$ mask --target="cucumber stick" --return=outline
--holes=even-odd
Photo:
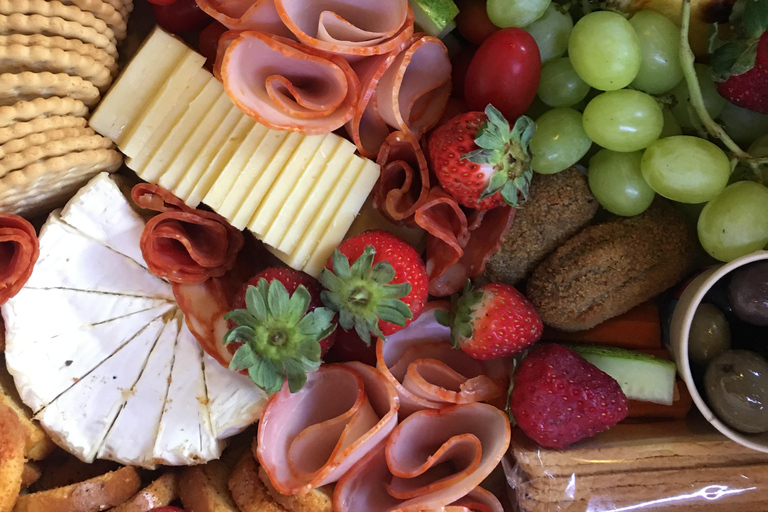
[[[672,405],[673,401],[676,367],[674,362],[638,352],[630,350],[608,347],[601,347],[582,345],[568,345],[592,364],[616,380],[628,399]]]
[[[443,36],[449,32],[455,25],[453,21],[460,11],[453,0],[409,0],[414,11],[416,25],[423,31],[432,36],[439,37]]]

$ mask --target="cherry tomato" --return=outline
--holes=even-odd
[[[456,3],[460,10],[456,18],[457,27],[462,36],[474,44],[479,45],[488,37],[500,29],[490,21],[487,13],[485,0],[462,0]]]
[[[199,36],[198,43],[199,53],[206,57],[206,61],[205,66],[211,69],[217,56],[218,43],[222,34],[229,29],[217,21],[215,21],[203,29]]]
[[[212,21],[211,17],[201,10],[194,0],[177,0],[169,5],[153,5],[152,8],[154,15],[159,25],[166,30],[176,34],[200,30],[208,25]]]
[[[491,35],[478,49],[469,65],[465,79],[464,90],[465,99],[469,108],[473,111],[483,111],[488,104],[492,104],[512,123],[528,109],[536,95],[541,73],[541,64],[539,51],[535,39],[524,30],[519,28],[505,28]]]
[[[148,0],[150,4],[159,5],[170,5],[176,2],[178,0]]]
[[[452,97],[464,100],[464,82],[468,67],[477,49],[477,46],[469,46],[462,49],[451,59],[452,71],[451,77],[453,86],[452,93]]]
[[[327,363],[358,361],[372,366],[376,366],[376,343],[374,340],[369,347],[353,330],[349,331],[345,331],[339,327],[336,331],[337,335],[334,344],[323,359]]]

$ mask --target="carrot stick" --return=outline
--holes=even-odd
[[[628,418],[652,418],[681,419],[686,417],[692,406],[692,399],[684,382],[678,379],[675,384],[675,398],[672,405],[665,405],[648,402],[629,400],[629,413]]]

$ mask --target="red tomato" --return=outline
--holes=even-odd
[[[201,10],[194,0],[177,0],[169,5],[153,5],[152,8],[154,15],[159,25],[166,30],[175,34],[198,31],[207,26],[213,20],[205,12]]]
[[[169,5],[174,3],[178,0],[148,0],[150,4],[159,5]]]
[[[468,68],[464,86],[465,99],[471,111],[483,111],[488,104],[492,104],[512,123],[528,109],[536,95],[539,83],[541,71],[540,55],[535,39],[521,28],[505,28],[493,34],[479,47]]]
[[[488,37],[500,29],[490,21],[487,13],[485,0],[461,0],[456,3],[460,10],[456,18],[457,27],[462,36],[474,44],[479,45]]]
[[[453,86],[452,93],[452,97],[464,100],[464,82],[468,67],[477,49],[477,46],[467,46],[459,51],[451,60],[452,70],[451,78]]]
[[[198,43],[199,53],[206,57],[206,61],[205,66],[211,69],[216,58],[217,54],[218,45],[221,35],[229,29],[217,21],[215,21],[202,30],[199,36]]]

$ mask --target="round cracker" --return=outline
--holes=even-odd
[[[61,0],[62,4],[75,6],[83,11],[90,12],[97,18],[103,21],[113,30],[118,41],[121,41],[126,36],[127,30],[127,17],[122,14],[120,9],[103,0]]]
[[[29,147],[19,152],[7,155],[0,160],[0,176],[25,167],[37,162],[72,153],[98,149],[108,149],[113,147],[113,141],[95,133],[91,135],[84,135],[51,141],[37,146]]]
[[[57,0],[0,0],[0,14],[9,15],[16,13],[31,15],[35,14],[47,17],[59,17],[65,20],[76,22],[86,27],[90,27],[103,34],[108,35],[108,32],[112,32],[112,37],[114,40],[114,33],[107,25],[104,21],[97,18],[90,12],[86,12],[73,5],[65,5]]]
[[[11,105],[19,101],[28,101],[38,97],[50,97],[54,96],[67,97],[79,100],[89,107],[94,105],[98,102],[100,95],[99,90],[91,83],[77,76],[71,76],[64,73],[55,73],[45,72],[38,73],[30,72],[6,73],[0,74],[0,105]]]
[[[69,154],[34,163],[22,169],[8,173],[0,179],[0,211],[32,217],[49,211],[65,202],[92,177],[102,171],[113,172],[119,168],[122,162],[122,155],[113,149],[98,149]]]
[[[100,63],[89,57],[84,56],[76,52],[70,52],[56,48],[49,48],[38,46],[11,45],[9,46],[0,46],[0,73],[18,73],[26,71],[39,72],[64,73],[74,76],[78,76],[92,83],[102,92],[108,88],[112,81],[112,75],[108,69]]]
[[[28,122],[38,118],[47,118],[53,116],[72,116],[83,117],[88,114],[88,108],[82,101],[67,97],[59,97],[39,98],[39,97],[29,101],[20,101],[9,106],[0,106],[0,128],[12,126],[16,123],[24,122]]]
[[[95,135],[94,131],[87,127],[69,127],[49,130],[30,134],[26,136],[9,141],[7,143],[0,145],[0,162],[6,157],[15,153],[20,153],[37,146],[42,146],[50,142],[73,138],[85,137]]]
[[[113,32],[109,28],[107,34],[99,32],[93,28],[84,26],[79,23],[58,17],[48,17],[35,14],[30,15],[15,13],[8,15],[0,15],[0,35],[23,34],[40,34],[48,36],[59,36],[69,39],[77,39],[103,49],[115,59],[118,55]]]
[[[9,35],[0,36],[0,46],[8,46],[16,44],[30,47],[35,46],[39,46],[47,48],[57,48],[66,51],[72,51],[91,58],[107,67],[114,76],[118,70],[118,65],[114,57],[113,57],[103,49],[77,39],[69,39],[59,36],[47,36],[40,34],[13,34]]]
[[[87,120],[83,117],[54,115],[49,117],[40,117],[24,122],[17,122],[10,125],[0,128],[0,144],[5,144],[31,135],[49,131],[67,128],[82,128],[86,126]]]

